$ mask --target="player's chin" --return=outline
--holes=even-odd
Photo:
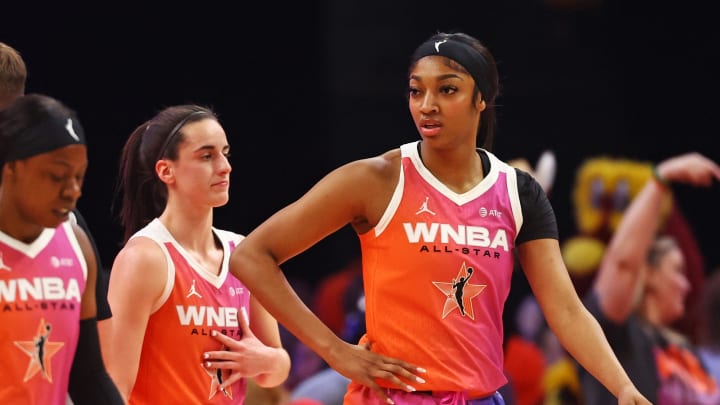
[[[224,194],[220,194],[213,196],[213,198],[211,204],[214,207],[220,207],[226,205],[229,201],[229,197],[228,193],[222,193]]]
[[[684,317],[685,313],[685,307],[683,303],[679,303],[674,306],[675,307],[671,310],[672,312],[667,316],[668,320],[667,323],[672,323],[678,321]]]
[[[61,224],[69,219],[70,212],[66,210],[52,210],[48,215],[44,215],[40,218],[37,218],[37,223],[42,226],[46,228],[55,228]]]

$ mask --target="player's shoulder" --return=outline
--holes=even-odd
[[[236,244],[243,240],[245,237],[245,235],[232,231],[218,228],[213,228],[213,230],[220,240],[224,242],[232,242]]]
[[[388,151],[379,155],[361,159],[354,161],[346,165],[348,170],[352,172],[353,176],[363,178],[367,178],[367,176],[383,179],[390,178],[395,178],[399,170],[402,156],[399,147]]]
[[[67,227],[78,240],[84,240],[88,238],[86,230],[78,223],[76,218],[71,214],[66,222],[62,224],[59,228]]]
[[[159,242],[146,235],[139,235],[129,239],[116,256],[114,266],[118,264],[137,266],[149,266],[161,264],[165,262],[165,254]]]

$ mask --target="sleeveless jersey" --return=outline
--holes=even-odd
[[[162,248],[168,263],[168,279],[162,296],[149,319],[143,344],[137,378],[129,399],[129,404],[243,404],[245,396],[246,383],[244,379],[222,390],[217,386],[229,377],[229,370],[211,371],[203,367],[203,352],[223,349],[222,344],[209,334],[214,330],[236,339],[241,339],[242,311],[249,312],[249,292],[239,280],[231,275],[228,264],[231,252],[243,236],[234,233],[213,228],[214,235],[222,243],[224,254],[219,274],[208,270],[198,263],[173,237],[159,220],[155,219],[132,237],[149,237]]]
[[[66,401],[70,372],[78,341],[81,298],[86,285],[87,263],[70,224],[68,220],[54,229],[46,228],[35,241],[25,244],[0,231],[0,358],[0,404],[23,404],[64,405]]]
[[[455,193],[434,177],[421,161],[415,141],[401,146],[401,169],[399,181],[392,198],[381,219],[374,229],[360,236],[366,304],[367,339],[373,342],[373,351],[410,362],[428,370],[422,376],[427,382],[416,388],[424,390],[468,392],[471,397],[490,395],[506,382],[503,370],[503,307],[509,292],[513,267],[513,251],[515,238],[523,222],[515,170],[489,153],[490,169],[481,182],[463,194]]]

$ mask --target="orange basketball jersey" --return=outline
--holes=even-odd
[[[81,297],[86,285],[87,265],[70,223],[66,221],[55,229],[45,229],[34,242],[26,244],[0,232],[0,358],[0,404],[25,404],[62,405],[66,404],[69,376],[78,340]]]
[[[362,251],[366,305],[367,339],[373,342],[373,351],[408,361],[427,369],[426,383],[416,388],[424,390],[468,392],[473,397],[492,393],[506,382],[503,370],[503,307],[509,291],[513,266],[513,248],[516,235],[522,223],[522,217],[515,170],[489,153],[490,169],[481,182],[464,194],[457,194],[440,182],[423,164],[419,155],[417,141],[401,146],[402,165],[399,182],[384,215],[374,229],[360,236]]]
[[[243,379],[222,391],[217,386],[230,376],[228,371],[211,371],[203,367],[203,352],[222,349],[222,345],[209,334],[213,329],[235,339],[241,339],[241,310],[249,312],[249,293],[242,283],[230,274],[228,265],[230,253],[243,236],[231,232],[215,229],[213,231],[224,247],[224,258],[219,274],[204,268],[176,241],[159,220],[155,219],[132,237],[147,237],[158,243],[166,254],[168,265],[168,280],[159,304],[149,319],[142,350],[137,378],[129,399],[129,404],[244,404],[246,383]]]

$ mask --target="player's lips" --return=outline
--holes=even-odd
[[[58,208],[53,210],[53,214],[58,217],[60,218],[64,218],[68,216],[70,212],[74,207],[66,208],[68,207],[64,207],[62,208]]]
[[[425,119],[420,121],[419,130],[422,135],[430,136],[437,135],[440,131],[443,125],[439,121],[435,120]]]

